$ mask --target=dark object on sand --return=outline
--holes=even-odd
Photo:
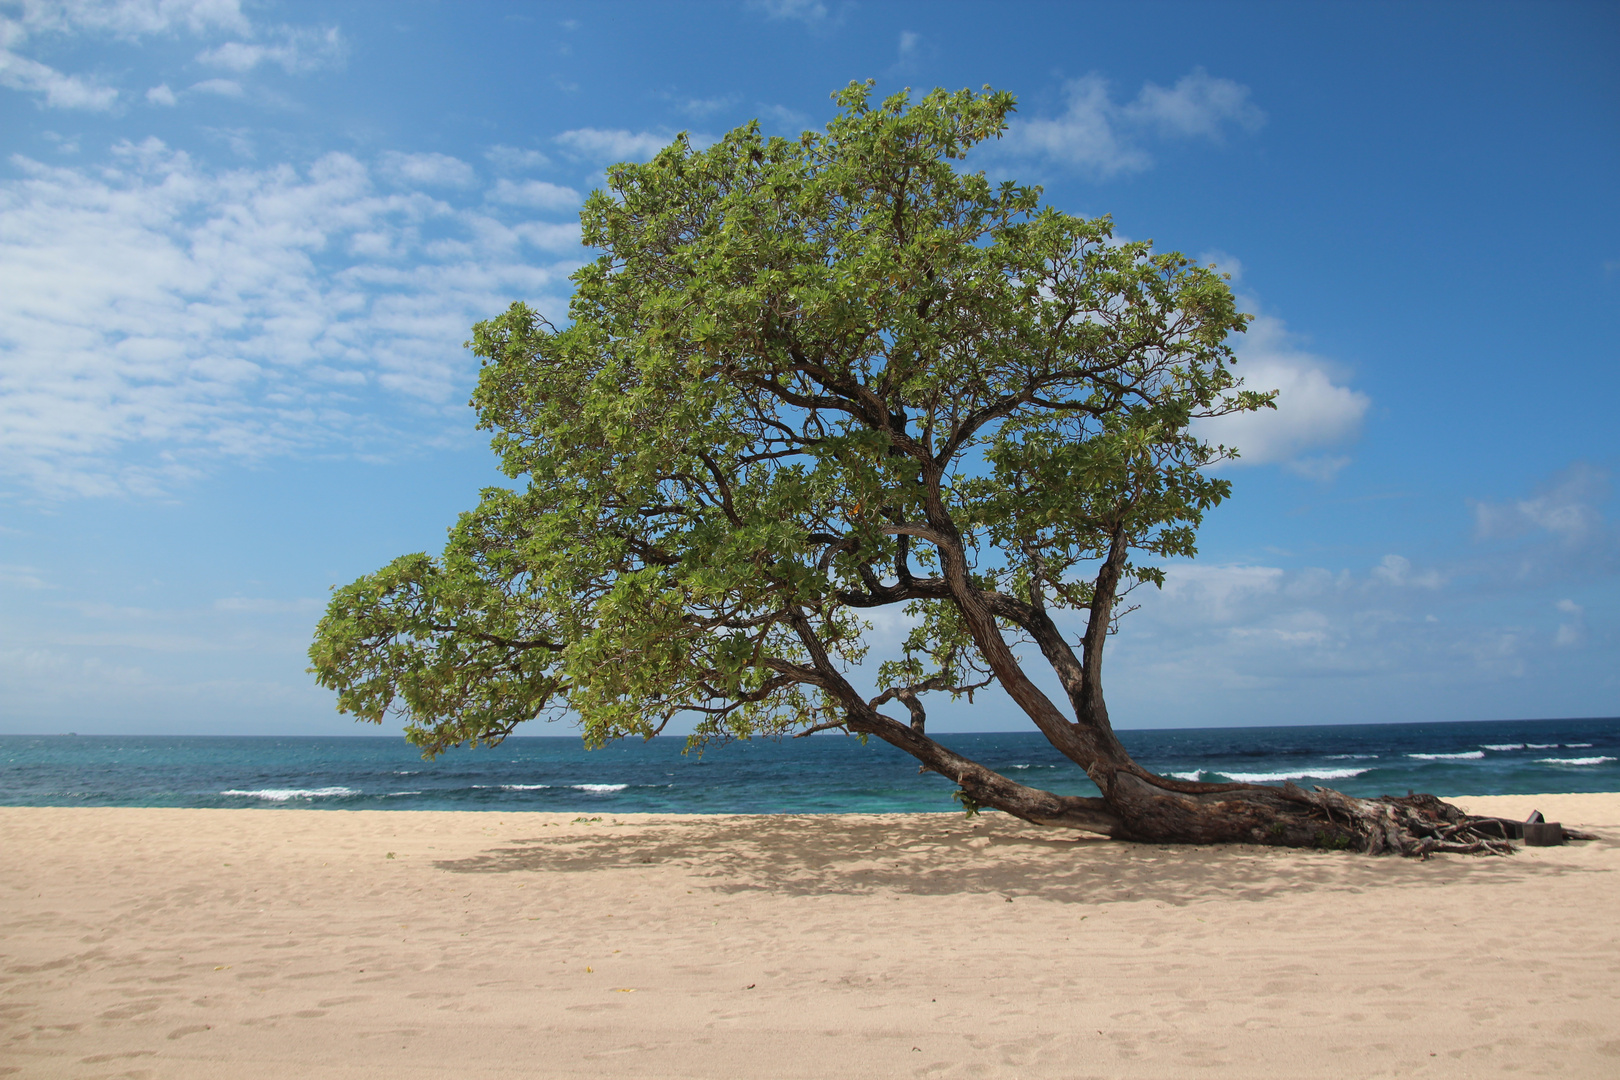
[[[1538,821],[1524,823],[1524,841],[1527,846],[1554,846],[1562,844],[1565,838],[1561,824]]]
[[[1522,837],[1526,846],[1560,846],[1567,838],[1586,839],[1588,835],[1572,831],[1565,832],[1560,823],[1546,822],[1540,811],[1532,811],[1522,826]]]
[[[1476,831],[1484,835],[1509,840],[1520,840],[1527,846],[1558,846],[1569,840],[1585,841],[1598,839],[1595,834],[1575,829],[1566,829],[1556,822],[1548,823],[1539,811],[1533,811],[1524,822],[1505,818],[1484,816],[1471,818]]]
[[[1506,840],[1523,840],[1525,823],[1517,820],[1495,817],[1477,817],[1473,819],[1476,829],[1486,835],[1497,837]]]

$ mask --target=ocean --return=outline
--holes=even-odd
[[[952,784],[885,744],[838,736],[733,742],[686,755],[679,736],[621,742],[588,752],[577,737],[514,737],[497,748],[453,751],[429,762],[399,737],[0,736],[0,806],[286,807],[340,809],[715,813],[869,813],[955,810]],[[1620,718],[1573,720],[1122,731],[1119,736],[1137,760],[1156,772],[1192,779],[1329,786],[1352,795],[1404,794],[1411,789],[1445,795],[1620,791]],[[938,734],[942,744],[1022,782],[1064,794],[1096,794],[1096,787],[1037,733]]]

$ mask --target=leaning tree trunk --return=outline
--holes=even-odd
[[[1022,785],[946,748],[926,735],[924,713],[916,697],[898,689],[870,702],[863,700],[830,661],[803,614],[793,620],[819,674],[818,683],[841,700],[848,710],[838,726],[858,734],[876,736],[919,759],[923,767],[955,782],[965,808],[991,807],[1040,825],[1080,829],[1132,841],[1194,844],[1248,843],[1299,848],[1349,849],[1424,857],[1436,852],[1507,854],[1513,849],[1495,819],[1475,818],[1431,795],[1361,799],[1320,787],[1308,792],[1289,782],[1281,787],[1239,783],[1211,784],[1160,777],[1142,768],[1130,756],[1113,731],[1101,685],[1102,657],[1129,545],[1123,525],[1117,528],[1094,586],[1079,657],[1041,606],[977,587],[970,578],[961,540],[940,499],[937,463],[924,462],[931,538],[939,547],[944,590],[938,594],[955,602],[980,654],[1002,688],[1059,752],[1082,768],[1101,791],[1101,797],[1064,796]],[[1021,668],[996,620],[1016,624],[1037,643],[1067,693],[1075,718],[1069,720]],[[879,711],[877,706],[891,696],[901,696],[914,716],[909,727]]]
[[[1512,848],[1493,819],[1473,817],[1431,795],[1361,799],[1320,787],[1308,792],[1290,782],[1279,787],[1251,784],[1202,784],[1155,776],[1127,758],[1111,768],[1094,765],[1088,772],[1104,793],[1103,797],[1064,796],[1017,783],[948,749],[916,729],[873,711],[850,721],[851,730],[877,736],[920,759],[923,768],[943,775],[960,786],[958,796],[970,811],[989,806],[1035,824],[1088,831],[1130,841],[1199,844],[1244,843],[1297,848],[1343,849],[1424,857],[1437,852],[1508,854]]]
[[[1202,844],[1243,843],[1396,853],[1426,858],[1436,851],[1505,854],[1513,849],[1504,836],[1489,836],[1485,823],[1430,795],[1357,799],[1319,786],[1309,793],[1289,782],[1280,788],[1253,784],[1207,784],[1157,776],[1135,763],[1114,733],[1102,689],[1102,660],[1131,540],[1121,518],[1093,585],[1087,625],[1078,658],[1041,605],[981,591],[971,583],[959,539],[937,495],[937,485],[930,485],[929,518],[943,538],[941,561],[944,577],[979,650],[1002,686],[1057,750],[1083,768],[1101,791],[1101,798],[1063,797],[1018,785],[948,751],[872,709],[858,711],[868,730],[920,758],[926,767],[956,780],[966,801],[992,806],[1035,823],[1078,827],[1126,840]],[[1075,718],[1072,722],[1025,676],[996,623],[998,617],[1018,625],[1036,641],[1067,693]]]

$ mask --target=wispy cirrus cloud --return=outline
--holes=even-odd
[[[384,153],[379,160],[379,171],[390,180],[403,186],[412,186],[461,188],[470,187],[477,183],[477,174],[469,163],[443,153],[403,153],[390,151]]]
[[[108,165],[72,170],[14,156],[21,179],[0,182],[0,475],[37,492],[57,496],[158,492],[230,461],[312,452],[385,456],[463,428],[462,404],[474,367],[460,346],[469,325],[523,298],[555,312],[567,292],[578,226],[482,203],[475,191],[458,203],[429,192],[424,178],[459,179],[453,160],[424,155],[386,156],[375,166],[336,152],[302,166],[213,170],[151,139],[117,146]]]
[[[1620,530],[1606,507],[1610,495],[1606,473],[1580,461],[1546,479],[1524,498],[1458,505],[1460,529],[1465,507],[1473,510],[1476,547],[1429,560],[1395,551],[1356,566],[1175,562],[1168,567],[1164,590],[1140,589],[1131,596],[1142,608],[1125,620],[1116,656],[1121,684],[1158,688],[1200,708],[1225,708],[1240,717],[1247,695],[1331,681],[1336,691],[1322,700],[1320,722],[1357,719],[1345,706],[1358,693],[1376,694],[1392,684],[1451,688],[1458,701],[1489,716],[1507,706],[1495,695],[1519,677],[1551,670],[1582,649],[1612,647],[1613,625],[1593,626],[1586,613],[1611,596],[1620,565]]]
[[[530,180],[515,182],[502,177],[488,193],[488,198],[493,202],[551,210],[567,210],[580,206],[582,199],[580,193],[575,189],[544,181]]]
[[[1255,132],[1266,122],[1265,113],[1250,100],[1250,89],[1229,79],[1213,77],[1200,66],[1169,87],[1147,82],[1132,101],[1116,101],[1109,81],[1094,73],[1064,84],[1065,110],[1060,116],[1013,120],[1000,147],[1001,152],[1040,158],[1102,180],[1145,171],[1155,163],[1149,145],[1152,140],[1201,139],[1220,143],[1231,129]]]
[[[265,63],[276,64],[291,75],[340,65],[346,58],[348,45],[338,27],[303,27],[281,26],[262,31],[269,41],[230,41],[198,53],[197,59],[201,63],[238,73],[247,73]]]
[[[637,132],[621,129],[580,128],[564,132],[555,137],[555,141],[572,157],[591,164],[604,165],[624,161],[648,161],[672,141],[672,136],[645,131]]]
[[[1284,703],[1304,703],[1305,711],[1289,715],[1294,722],[1339,723],[1434,719],[1473,719],[1548,708],[1534,676],[1546,676],[1596,644],[1582,605],[1567,597],[1556,601],[1513,590],[1489,590],[1492,615],[1478,618],[1478,583],[1452,584],[1443,572],[1428,566],[1411,577],[1393,581],[1387,571],[1398,556],[1388,556],[1369,569],[1220,564],[1170,566],[1164,591],[1140,590],[1131,597],[1143,606],[1127,618],[1112,649],[1116,706],[1141,722],[1247,723]],[[1444,712],[1435,713],[1437,693]]]
[[[1530,497],[1502,502],[1475,501],[1471,505],[1474,513],[1476,538],[1483,540],[1518,539],[1539,534],[1555,538],[1561,545],[1573,547],[1604,539],[1609,527],[1601,508],[1610,493],[1609,474],[1589,463],[1577,462],[1544,483]]]
[[[505,172],[523,172],[547,167],[551,162],[546,155],[537,150],[501,145],[496,145],[485,151],[485,157],[495,169]]]
[[[188,88],[189,92],[208,94],[231,98],[243,97],[244,91],[242,84],[237,80],[222,78],[212,78],[197,82]]]
[[[825,22],[831,16],[831,8],[822,0],[748,0],[747,6],[762,13],[772,20],[791,20],[813,25]]]
[[[194,34],[217,32],[252,34],[254,25],[241,9],[240,0],[27,0],[7,5],[21,10],[20,22],[28,31],[57,33],[94,32],[129,39],[181,30]]]
[[[670,94],[665,97],[676,110],[695,119],[701,120],[732,108],[737,105],[739,98],[735,95],[726,95],[706,98],[684,97]]]
[[[8,48],[0,48],[0,86],[33,95],[47,107],[101,111],[112,108],[119,98],[118,89],[100,84],[94,80],[66,74],[37,61],[20,55]]]
[[[0,0],[0,86],[28,94],[45,107],[97,111],[113,110],[124,100],[125,91],[95,76],[62,71],[26,54],[39,40],[90,37],[135,42],[148,37],[180,34],[225,40],[200,51],[198,62],[241,75],[270,62],[293,74],[342,64],[348,47],[339,27],[258,24],[243,12],[239,0]],[[146,101],[161,105],[174,105],[178,98],[165,84],[145,91]],[[192,88],[217,93],[238,83],[224,79],[205,81]]]

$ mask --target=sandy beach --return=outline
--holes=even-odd
[[[1523,817],[1531,808],[1605,838],[1498,859],[1439,857],[1427,862],[1329,853],[1135,846],[1033,828],[1000,815],[754,817],[262,810],[0,808],[0,1076],[97,1078],[802,1077],[1429,1077],[1620,1076],[1620,794],[1460,798],[1469,810]]]

